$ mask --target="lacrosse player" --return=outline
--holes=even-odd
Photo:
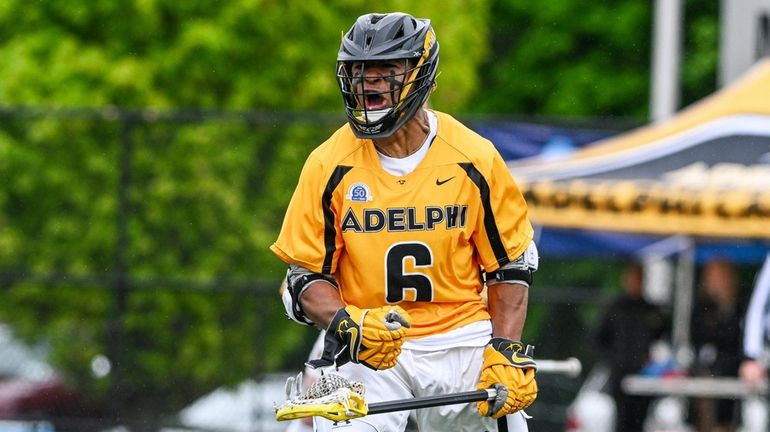
[[[399,13],[361,15],[343,37],[337,58],[337,77],[348,122],[308,156],[272,251],[289,265],[287,288],[282,297],[288,316],[298,323],[327,329],[323,355],[309,364],[316,367],[334,367],[341,376],[364,383],[367,403],[493,388],[498,391],[495,400],[373,415],[336,423],[316,418],[316,430],[372,431],[527,431],[524,410],[536,399],[535,362],[520,339],[525,321],[529,288],[539,261],[525,202],[505,164],[493,145],[447,114],[425,108],[436,81],[440,47],[430,21]],[[488,288],[488,305],[480,296],[485,282]]]

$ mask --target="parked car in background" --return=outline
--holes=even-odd
[[[0,324],[0,419],[9,420],[44,420],[66,411],[77,403],[77,398],[72,390],[67,387],[52,366],[47,363],[45,349],[41,347],[33,347],[15,338],[11,329],[8,325]],[[3,423],[8,428],[11,423],[7,421]]]
[[[50,422],[44,421],[22,421],[4,420],[0,420],[0,432],[55,432],[54,426]]]
[[[254,431],[271,432],[282,432],[288,427],[288,422],[278,422],[275,418],[275,406],[286,400],[285,386],[287,378],[295,374],[287,373],[269,374],[262,376],[257,380],[247,380],[234,387],[222,387],[198,399],[179,413],[179,419],[182,425],[189,428],[204,430],[212,430],[232,432],[250,432]]]

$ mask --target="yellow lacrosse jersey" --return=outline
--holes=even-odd
[[[532,240],[533,230],[527,216],[526,203],[501,157],[491,143],[446,114],[434,111],[438,121],[437,134],[424,158],[412,173],[396,177],[384,170],[371,139],[357,139],[346,124],[308,156],[287,211],[279,237],[270,249],[284,261],[299,265],[315,272],[335,275],[343,301],[363,309],[397,303],[409,312],[413,322],[406,337],[415,338],[445,332],[473,322],[491,318],[481,297],[483,271],[493,271],[520,256]]]

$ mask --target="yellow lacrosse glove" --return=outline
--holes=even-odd
[[[492,387],[497,388],[497,395],[495,399],[476,403],[480,415],[496,418],[522,410],[530,406],[537,397],[538,390],[535,378],[536,365],[531,355],[529,345],[526,350],[521,342],[517,342],[502,338],[493,338],[486,347],[484,353],[484,362],[477,390],[485,390]]]
[[[324,343],[324,350],[321,358],[307,363],[313,368],[335,365],[340,366],[349,361],[362,364],[374,370],[388,369],[394,366],[402,345],[405,340],[405,328],[410,327],[408,313],[402,308],[398,306],[386,306],[369,309],[361,309],[355,306],[350,305],[337,311],[327,330]]]

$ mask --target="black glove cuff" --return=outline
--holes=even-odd
[[[522,342],[518,341],[514,341],[504,338],[495,337],[490,340],[489,344],[494,349],[502,354],[510,361],[512,366],[523,368],[532,368],[536,369],[536,364],[533,358],[534,352],[534,347],[530,345],[524,346]]]
[[[314,368],[330,366],[334,364],[338,367],[350,361],[358,364],[358,351],[361,341],[361,334],[359,326],[352,320],[348,312],[344,308],[340,308],[336,313],[328,326],[324,340],[324,349],[321,358],[307,362],[310,367]]]

